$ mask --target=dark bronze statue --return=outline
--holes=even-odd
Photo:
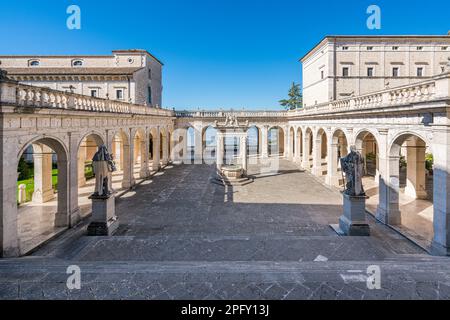
[[[364,169],[364,159],[361,154],[357,151],[355,146],[350,146],[350,153],[345,157],[340,159],[341,167],[345,175],[345,187],[344,194],[351,196],[365,196],[365,192],[362,184],[362,180]]]
[[[114,162],[111,155],[108,151],[105,145],[102,145],[94,156],[92,160],[93,160],[93,169],[96,179],[95,189],[94,196],[108,196],[112,193],[109,186],[110,173],[117,170]]]

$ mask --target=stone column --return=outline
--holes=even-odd
[[[17,193],[18,165],[18,159],[10,156],[18,154],[19,143],[18,138],[13,137],[9,137],[5,136],[0,137],[1,141],[0,166],[1,170],[0,171],[0,257],[6,258],[19,256],[18,224],[17,217],[18,210],[16,197]]]
[[[309,157],[310,157],[309,153],[310,135],[305,133],[302,138],[303,138],[303,152],[302,167],[307,170],[311,169],[310,168],[310,164]]]
[[[194,127],[194,142],[195,146],[194,150],[194,163],[197,164],[202,164],[203,162],[203,138],[202,136],[203,128],[201,124],[196,124]]]
[[[262,132],[262,136],[261,149],[262,147],[261,155],[263,159],[268,158],[269,155],[268,150],[268,129],[269,129],[267,125],[263,125],[261,130]]]
[[[163,148],[162,163],[163,165],[167,165],[169,160],[169,144],[168,133],[167,128],[164,132],[163,137]]]
[[[188,133],[187,129],[181,129],[182,143],[181,141],[182,147],[182,158],[184,163],[189,163],[190,156],[188,148]]]
[[[75,171],[77,168],[74,161],[72,168],[69,168],[70,161],[58,157],[57,163],[58,171],[58,187],[57,212],[55,218],[55,227],[59,227],[64,228],[70,226],[70,220],[73,218],[75,224],[77,219],[76,214],[72,218],[71,216],[70,207],[72,201],[71,196],[76,197],[78,196],[78,184],[76,180],[71,184],[69,182],[69,170],[74,177],[76,177]],[[72,154],[69,154],[69,157],[74,160],[76,159],[76,153]],[[74,207],[78,207],[76,200],[76,204],[77,205],[73,204]]]
[[[342,178],[343,177],[339,175],[338,168],[338,161],[339,163],[338,155],[338,151],[339,145],[336,143],[328,143],[327,150],[328,159],[327,164],[327,170],[326,183],[331,186],[339,186],[339,182]]]
[[[216,155],[216,165],[218,170],[220,170],[223,164],[224,152],[224,137],[222,133],[221,132],[217,132],[216,141],[217,150]]]
[[[148,135],[146,135],[147,138],[141,139],[140,144],[140,148],[141,156],[140,154],[141,160],[141,166],[139,176],[144,179],[148,177],[149,177],[150,173],[149,166],[149,152],[148,147],[149,143],[148,138]]]
[[[33,146],[34,152],[33,156],[34,164],[34,192],[31,200],[35,203],[44,203],[53,200],[55,197],[54,192],[52,186],[52,149],[45,145],[41,144],[34,144]]]
[[[129,141],[124,141],[123,144],[123,152],[122,156],[123,162],[123,174],[122,187],[127,189],[133,187],[135,183],[134,172],[134,162],[133,158],[134,152],[134,143],[129,143]]]
[[[63,194],[62,191],[64,186],[60,184],[60,175],[64,174],[60,168],[62,166],[68,166],[68,210],[69,218],[67,223],[69,227],[74,227],[82,219],[78,201],[80,181],[79,180],[81,174],[80,171],[80,161],[83,164],[81,172],[84,183],[86,181],[84,173],[84,167],[85,159],[80,159],[79,157],[80,153],[86,155],[86,147],[81,144],[81,146],[77,145],[81,137],[77,134],[71,132],[69,135],[69,161],[60,161],[63,159],[58,159],[58,205],[59,207],[60,198]],[[65,223],[64,216],[64,210],[61,214],[62,217],[60,221],[63,225]]]
[[[285,134],[283,135],[285,136],[284,143],[284,151],[283,156],[289,160],[293,159],[292,158],[291,147],[291,136],[290,132],[289,127],[285,127],[284,130]],[[282,128],[281,130],[283,130]]]
[[[405,189],[405,194],[416,199],[427,199],[426,185],[425,162],[425,158],[426,148],[425,144],[422,140],[418,139],[413,139],[416,141],[407,141],[407,181]]]
[[[154,171],[158,171],[160,168],[160,131],[159,126],[155,131],[155,136],[153,136],[153,155],[152,170]]]
[[[433,218],[434,234],[432,245],[432,253],[438,255],[450,255],[450,125],[448,124],[448,120],[450,117],[450,111],[448,108],[447,112],[447,126],[433,129],[433,141],[432,148],[434,159],[433,182],[434,186],[433,191],[433,202],[434,214]]]
[[[258,128],[258,154],[261,158],[262,154],[262,128]]]
[[[321,169],[322,161],[321,142],[321,136],[317,137],[316,138],[313,144],[313,164],[312,173],[317,176],[321,176],[322,174],[322,167]]]
[[[248,167],[248,163],[247,144],[247,137],[245,136],[241,136],[240,139],[240,143],[241,147],[240,148],[241,150],[240,154],[242,165],[242,169],[243,169],[245,174],[247,174]]]
[[[77,172],[78,178],[78,186],[83,188],[86,184],[85,171],[86,155],[87,151],[85,146],[83,146],[84,142],[82,142],[80,146],[77,159],[78,169],[78,174]]]
[[[293,138],[295,147],[294,150],[294,161],[297,162],[301,162],[301,153],[299,148],[299,144],[298,129],[297,127],[296,130],[294,132],[294,136]]]
[[[396,225],[401,224],[401,214],[399,208],[399,162],[400,156],[390,156],[387,149],[388,147],[388,130],[379,130],[380,134],[379,138],[380,146],[379,163],[380,161],[379,198],[379,202],[376,215],[378,220],[386,224]]]

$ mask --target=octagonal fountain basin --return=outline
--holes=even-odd
[[[230,179],[239,179],[243,177],[244,175],[244,171],[240,165],[224,165],[226,166],[222,166],[221,171],[222,175],[227,178]]]

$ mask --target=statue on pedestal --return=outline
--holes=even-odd
[[[111,155],[108,151],[105,145],[102,145],[92,159],[93,163],[93,170],[96,178],[95,189],[93,196],[107,197],[112,193],[109,186],[110,173],[114,172],[117,170],[114,162]]]
[[[355,146],[350,146],[350,153],[345,157],[340,159],[342,171],[345,173],[345,187],[344,194],[351,196],[365,196],[365,192],[362,184],[362,180],[364,169],[364,159],[361,154],[357,151]]]
[[[349,154],[340,160],[342,170],[345,174],[345,189],[343,193],[343,214],[339,219],[339,224],[332,224],[331,226],[339,235],[356,236],[370,236],[370,228],[366,220],[366,207],[365,205],[367,197],[362,184],[362,180],[364,169],[364,159],[361,154],[357,151],[355,146],[351,146]]]
[[[110,181],[111,173],[117,170],[112,157],[105,145],[102,145],[92,159],[93,161],[93,168],[96,180],[94,193],[90,198],[92,201],[92,217],[91,222],[88,227],[88,235],[93,236],[108,236],[113,234],[117,230],[119,223],[117,216],[115,214],[115,197],[110,188]]]

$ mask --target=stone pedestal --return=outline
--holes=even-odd
[[[88,236],[109,236],[113,234],[117,229],[119,225],[119,221],[115,213],[115,198],[114,194],[109,196],[91,196],[90,198],[92,201],[92,220],[88,228]]]
[[[365,204],[367,197],[365,196],[351,196],[344,194],[343,195],[344,202],[343,207],[344,212],[339,221],[339,225],[332,225],[332,227],[338,234],[350,236],[370,236],[370,231],[369,226],[366,221],[366,217]]]

